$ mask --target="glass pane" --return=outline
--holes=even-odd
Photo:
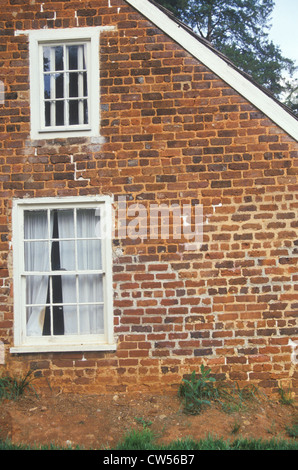
[[[69,304],[77,302],[76,280],[76,275],[63,275],[61,276],[62,288],[62,295],[63,303],[69,303]]]
[[[69,70],[86,70],[85,50],[84,45],[74,45],[72,46],[68,46],[69,60]]]
[[[82,74],[83,78],[83,96],[86,97],[88,96],[87,81],[87,73],[85,72]]]
[[[43,49],[43,70],[46,72],[51,70],[50,55],[51,57],[51,47],[47,46],[44,46]]]
[[[88,122],[88,104],[87,100],[84,100],[84,124],[88,124],[89,120]]]
[[[70,125],[74,125],[79,124],[79,102],[76,100],[71,100],[69,103],[69,121]]]
[[[56,110],[55,108],[56,114],[55,112],[56,118],[56,125],[59,126],[64,126],[64,101],[58,101],[54,104],[56,104]]]
[[[49,271],[49,246],[48,242],[41,242],[35,241],[37,242],[24,242],[24,252],[25,270],[29,272],[31,271],[45,272]]]
[[[44,98],[46,99],[50,99],[51,97],[51,75],[49,74],[45,75],[44,76]]]
[[[102,244],[100,239],[93,240],[77,240],[77,247],[78,269],[81,270],[102,270]]]
[[[68,46],[69,56],[69,70],[77,70],[78,68],[78,46]]]
[[[55,74],[56,95],[56,98],[63,98],[64,96],[64,75],[62,74]]]
[[[45,105],[45,126],[50,126],[51,124],[51,104],[50,102],[46,102]]]
[[[47,296],[49,276],[44,276],[34,275],[32,276],[27,276],[26,281],[26,305],[34,305],[38,304],[44,306],[47,300]]]
[[[24,210],[24,238],[28,240],[40,239],[44,240],[48,238],[48,231],[47,214],[47,210],[36,210],[32,211]]]
[[[103,306],[99,305],[94,305],[82,306],[82,304],[79,308],[80,334],[104,334],[104,323]]]
[[[38,306],[39,307],[27,307],[26,310],[26,332],[27,336],[42,336],[43,329],[45,316],[45,312],[46,308]]]
[[[78,73],[76,72],[74,73],[69,73],[69,97],[77,97],[79,96],[78,85]]]
[[[58,211],[57,209],[58,219],[58,237],[59,239],[70,238],[75,238],[74,221],[74,213],[73,209],[59,209]],[[51,228],[53,223],[53,219],[52,214],[53,214],[55,210],[51,212]]]
[[[55,70],[62,70],[64,69],[63,62],[63,47],[61,46],[57,46],[53,49],[55,49]]]
[[[60,261],[60,270],[67,271],[74,270],[76,269],[75,264],[75,241],[63,241],[59,240],[59,242],[53,242],[53,245],[58,245],[59,249]]]
[[[78,275],[79,283],[79,302],[103,302],[103,280],[102,275],[96,274],[92,275]]]
[[[63,306],[64,319],[65,335],[78,334],[78,327],[77,310],[77,306],[75,305],[71,305],[69,306]]]
[[[93,238],[98,236],[97,231],[97,225],[100,219],[100,213],[99,209],[91,208],[93,209],[77,209],[77,234],[78,238]]]
[[[54,304],[60,304],[63,302],[62,289],[62,281],[61,276],[52,276],[51,281],[52,297],[50,297],[51,302]]]

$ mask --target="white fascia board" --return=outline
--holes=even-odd
[[[256,107],[292,137],[298,141],[298,121],[279,104],[251,82],[235,69],[192,35],[153,4],[146,0],[125,0],[138,11],[192,55]]]

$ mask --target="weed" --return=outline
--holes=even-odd
[[[235,421],[231,430],[231,434],[237,434],[239,431],[241,427],[241,424],[237,421]]]
[[[135,420],[137,422],[143,426],[143,430],[144,429],[152,425],[152,421],[147,420],[143,418],[140,418],[136,417]]]
[[[248,385],[241,389],[237,383],[228,384],[227,382],[221,381],[216,383],[216,379],[211,376],[211,369],[207,369],[202,364],[200,376],[197,376],[195,371],[193,371],[189,379],[183,379],[178,391],[178,395],[183,399],[184,405],[184,412],[190,414],[197,414],[201,412],[205,406],[211,406],[211,402],[215,402],[221,405],[222,409],[226,412],[234,412],[242,409],[246,403],[256,399],[258,395],[258,389],[252,385]]]
[[[293,404],[294,400],[292,397],[290,386],[289,387],[287,391],[284,390],[282,386],[278,389],[278,392],[280,396],[280,403],[285,405],[289,405]]]
[[[19,398],[28,388],[33,389],[31,384],[32,380],[31,374],[32,376],[32,372],[30,369],[24,377],[18,377],[4,376],[0,377],[0,400],[3,399],[15,400]]]
[[[298,417],[295,417],[291,426],[287,426],[286,429],[288,436],[294,438],[298,438]]]
[[[197,377],[194,370],[191,375],[189,380],[183,378],[183,383],[180,385],[178,393],[180,397],[182,397],[184,401],[184,411],[189,414],[196,414],[200,413],[205,406],[211,404],[211,401],[217,398],[217,391],[214,385],[215,379],[210,376],[211,369],[205,369],[204,365],[201,365],[201,376]]]

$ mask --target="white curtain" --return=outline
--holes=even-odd
[[[102,276],[95,273],[93,274],[79,275],[79,302],[89,302],[89,305],[80,305],[80,328],[82,334],[87,334],[94,333],[98,334],[103,333],[104,328],[103,319],[103,306],[92,304],[94,302],[103,302],[103,297]],[[95,210],[87,209],[79,209],[77,212],[77,248],[78,270],[97,270],[102,269],[101,262],[101,241],[93,238],[96,237],[96,223]],[[78,240],[81,238],[87,238],[84,240]]]
[[[103,305],[95,303],[103,302],[103,290],[102,275],[95,273],[81,274],[77,275],[73,274],[68,275],[67,271],[76,271],[76,261],[75,252],[77,252],[77,267],[79,271],[101,270],[101,241],[96,236],[96,219],[94,210],[86,209],[77,209],[77,233],[75,235],[74,210],[58,210],[58,225],[63,304],[71,305],[63,305],[64,321],[64,335],[79,334],[99,334],[104,332]],[[24,233],[25,239],[35,240],[39,239],[44,241],[25,241],[25,269],[30,272],[34,271],[41,272],[50,272],[48,239],[47,211],[26,212]],[[27,275],[26,294],[26,303],[35,305],[27,308],[27,335],[42,335],[45,313],[45,306],[47,298],[49,275],[33,276]],[[50,233],[53,234],[53,218],[51,213]],[[74,249],[77,242],[77,251]],[[74,240],[64,240],[70,238]]]
[[[88,305],[79,305],[79,323],[77,316],[77,309],[75,305],[63,307],[64,313],[64,322],[65,334],[77,334],[75,333],[88,334],[103,333],[103,310],[101,305],[94,305],[93,302],[101,302],[103,299],[101,275],[96,274],[80,274],[78,277],[78,299],[77,296],[76,281],[75,276],[62,275],[62,287],[63,303],[77,302],[82,303],[88,303]],[[94,211],[86,209],[77,209],[77,262],[79,271],[97,269],[101,269],[101,256],[100,249],[101,245],[99,239],[91,240],[89,239],[96,236],[95,227],[96,221]],[[75,269],[75,253],[74,242],[66,241],[60,239],[75,237],[74,230],[74,223],[72,211],[58,211],[58,222],[61,269],[67,271]],[[79,240],[79,238],[88,238],[85,240]]]
[[[63,306],[64,320],[64,334],[74,334],[78,333],[77,323],[76,298],[76,279],[74,275],[62,275],[62,294],[63,302],[68,303],[73,303],[73,305],[67,306]],[[74,241],[67,240],[63,241],[59,240],[60,258],[60,264],[62,272],[69,271],[75,271],[75,248]],[[62,210],[58,212],[58,227],[59,239],[75,238],[73,210]]]
[[[45,307],[47,297],[48,283],[48,275],[33,276],[27,276],[26,291],[26,304],[34,304],[34,306],[27,307],[27,335],[30,336],[42,335],[43,325],[44,325]],[[45,272],[49,270],[49,259],[47,242],[37,241],[25,242],[25,270],[30,271]],[[34,240],[40,239],[45,240],[48,236],[48,232],[47,215],[46,211],[26,211],[24,223],[24,238]]]

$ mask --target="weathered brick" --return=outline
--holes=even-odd
[[[81,5],[66,1],[55,4],[56,19],[49,1],[43,3],[43,11],[37,11],[33,1],[23,9],[23,2],[14,0],[13,9],[6,11],[0,34],[1,69],[6,91],[5,105],[0,108],[0,273],[0,339],[12,346],[14,320],[9,242],[11,238],[11,205],[14,198],[98,195],[126,196],[127,204],[142,203],[148,211],[151,204],[203,206],[203,244],[195,251],[185,250],[185,236],[142,240],[118,239],[114,241],[113,275],[115,336],[118,340],[118,351],[83,353],[65,353],[10,356],[6,367],[13,369],[20,363],[33,369],[37,381],[46,378],[49,384],[57,386],[65,373],[72,375],[65,389],[101,392],[143,390],[145,385],[171,388],[185,373],[186,368],[198,370],[202,362],[216,366],[219,377],[245,381],[252,380],[268,389],[277,387],[277,381],[292,368],[288,339],[297,337],[297,258],[298,244],[296,240],[298,155],[297,143],[272,121],[152,24],[122,0],[116,2],[121,14],[112,13],[104,0]],[[115,26],[100,34],[100,63],[101,143],[83,137],[32,142],[30,138],[30,107],[28,35],[15,35],[14,28],[31,30],[80,27],[97,25]],[[195,229],[185,218],[181,228]],[[155,230],[167,227],[167,223],[161,220]],[[172,220],[170,215],[169,228],[171,233]]]

